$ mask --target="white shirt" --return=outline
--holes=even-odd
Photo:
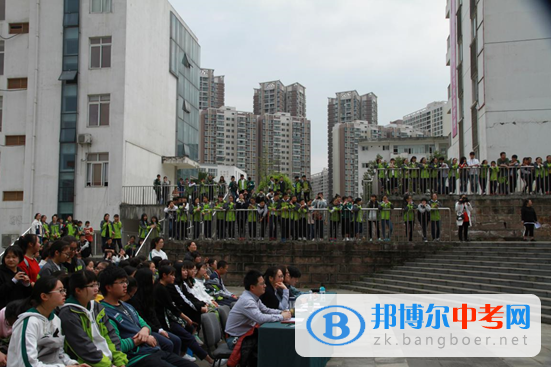
[[[166,254],[163,250],[158,250],[154,249],[150,251],[149,259],[151,260],[155,257],[161,257],[162,260],[167,260],[168,258]]]
[[[474,158],[475,159],[471,159],[467,160],[467,164],[469,167],[476,166],[476,168],[471,168],[469,173],[472,175],[478,174],[480,163],[478,159]]]

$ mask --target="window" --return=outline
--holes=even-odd
[[[111,67],[111,47],[112,37],[90,38],[90,68],[104,68]]]
[[[87,187],[103,187],[108,186],[108,167],[109,153],[87,153]]]
[[[4,73],[4,41],[2,40],[0,40],[0,75],[3,75]]]
[[[88,115],[88,126],[92,127],[103,126],[109,126],[110,122],[109,112],[110,110],[110,97],[109,93],[104,95],[88,95],[89,102]]]
[[[24,34],[29,33],[29,23],[10,23],[9,28],[9,34]]]
[[[4,97],[0,96],[0,131],[2,131],[3,112],[3,98]]]
[[[3,194],[3,201],[23,201],[23,191],[4,191]]]
[[[8,80],[8,89],[27,89],[27,78],[11,78],[9,79]]]
[[[5,139],[5,145],[8,146],[24,146],[25,144],[26,139],[25,135],[12,135],[10,136],[6,136]]]
[[[7,0],[0,0],[0,21],[5,20],[6,1]]]
[[[112,0],[91,0],[90,5],[91,3],[90,13],[108,13],[112,11]]]

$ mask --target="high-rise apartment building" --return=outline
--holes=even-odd
[[[312,193],[311,198],[315,199],[317,194],[321,192],[326,200],[329,200],[328,195],[328,168],[322,168],[324,169],[320,172],[312,174],[311,179],[312,189]]]
[[[551,133],[551,41],[551,28],[549,24],[549,10],[545,1],[529,0],[446,0],[446,18],[450,19],[450,35],[448,42],[447,63],[450,67],[451,79],[449,90],[452,144],[448,155],[454,157],[464,156],[473,150],[480,159],[497,159],[502,151],[510,155],[537,157],[548,155],[549,137]]]
[[[285,87],[282,82],[278,80],[275,81],[260,83],[260,88],[254,88],[253,106],[254,114],[258,115],[269,114],[274,114],[280,112],[286,112],[297,117],[306,117],[306,106],[305,87],[299,83],[295,83]]]
[[[432,102],[422,109],[407,115],[403,117],[403,124],[414,127],[414,129],[426,131],[429,136],[447,136],[450,131],[450,116],[447,112],[447,102]]]
[[[199,101],[200,109],[203,110],[209,108],[219,108],[225,105],[225,87],[224,76],[214,76],[214,69],[206,69],[202,68],[200,76],[200,97]]]
[[[291,177],[306,175],[309,179],[311,166],[310,158],[311,148],[311,129],[310,122],[307,118],[293,116],[289,113],[284,113],[281,112],[273,114],[266,114],[259,116],[260,126],[262,133],[259,153],[260,165],[260,174],[264,176],[274,171],[283,173]]]
[[[214,108],[209,108],[201,112],[200,135],[200,150],[199,159],[200,163],[211,164],[220,164],[228,166],[235,166],[245,171],[248,175],[257,179],[259,150],[259,124],[258,117],[250,112],[237,111],[235,107],[223,107],[218,109]]]
[[[151,185],[157,174],[166,175],[174,182],[178,169],[193,168],[198,157],[198,147],[200,46],[197,39],[167,0],[148,2],[137,0],[108,1],[100,0],[58,0],[45,3],[25,1],[1,1],[0,24],[5,33],[2,70],[0,74],[0,97],[2,101],[0,141],[0,191],[0,233],[4,236],[19,234],[29,227],[35,213],[69,215],[82,220],[90,220],[94,229],[98,227],[104,213],[119,213],[124,186]]]
[[[333,153],[332,158],[333,176],[329,178],[329,185],[332,189],[331,196],[336,194],[345,195],[351,195],[356,198],[359,194],[358,183],[358,142],[369,138],[376,127],[371,125],[366,121],[355,120],[351,122],[336,124],[333,128],[332,138],[333,140]]]
[[[333,145],[333,128],[339,124],[358,120],[365,121],[371,125],[378,125],[378,119],[377,96],[373,93],[359,95],[357,91],[337,92],[336,97],[328,99],[328,156],[329,178],[329,192],[332,196],[335,192],[332,185],[334,180],[333,175],[334,150]]]

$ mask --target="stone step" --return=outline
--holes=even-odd
[[[476,247],[493,248],[512,247],[531,248],[544,248],[546,249],[551,247],[551,242],[545,242],[523,241],[519,242],[513,241],[509,241],[505,242],[465,242],[453,243],[458,244],[463,248],[471,248]]]
[[[382,287],[365,285],[363,284],[355,283],[341,286],[341,288],[362,293],[371,294],[449,294],[454,292],[436,291],[420,288],[387,285],[383,289]],[[542,302],[542,310],[541,319],[543,323],[551,324],[551,300],[550,298],[545,306],[544,301],[540,298]],[[482,293],[479,292],[468,290],[460,292],[455,292],[461,294],[471,294]],[[489,294],[494,292],[482,292]]]
[[[444,269],[466,271],[487,271],[491,270],[499,272],[506,272],[512,274],[516,274],[540,276],[551,276],[551,270],[547,265],[542,268],[535,268],[532,266],[522,267],[518,264],[514,264],[511,266],[494,266],[471,264],[459,264],[437,263],[433,263],[426,259],[416,261],[409,261],[405,263],[405,266],[412,267],[422,267],[438,269]]]
[[[371,285],[381,284],[396,285],[409,285],[418,287],[422,285],[423,288],[445,292],[458,293],[465,293],[463,292],[452,291],[455,290],[469,289],[478,293],[483,293],[487,292],[496,293],[525,294],[533,294],[541,298],[548,298],[551,302],[551,290],[543,290],[539,289],[515,287],[475,283],[477,282],[469,282],[445,280],[432,278],[419,278],[411,277],[403,279],[388,279],[376,277],[371,278],[366,278],[358,283],[365,283]]]
[[[551,246],[538,248],[536,247],[529,247],[511,246],[496,247],[474,246],[472,247],[463,247],[459,248],[453,247],[449,252],[457,253],[461,253],[465,252],[470,253],[492,252],[496,251],[509,254],[510,253],[535,254],[551,254]]]
[[[424,280],[430,283],[434,283],[430,280],[443,281],[453,281],[475,283],[482,285],[500,286],[520,288],[530,289],[531,288],[545,291],[550,290],[550,282],[542,282],[526,281],[474,276],[470,276],[460,275],[422,272],[412,271],[402,271],[393,269],[391,271],[375,275],[378,278],[386,279],[403,280],[411,279]],[[367,281],[369,277],[362,278]]]
[[[532,258],[516,258],[514,261],[509,259],[491,260],[481,260],[471,257],[469,258],[459,259],[455,256],[450,256],[444,257],[441,255],[434,255],[429,258],[425,258],[426,261],[442,264],[477,265],[492,267],[514,267],[523,268],[546,269],[550,268],[551,260]]]
[[[475,250],[453,249],[453,250],[442,252],[437,255],[460,257],[462,258],[467,256],[482,257],[507,258],[526,258],[551,259],[551,249],[545,251],[535,252],[537,251],[529,252],[525,252],[510,250],[512,251],[506,251],[499,249],[495,249],[492,251],[491,249],[481,250]]]
[[[456,276],[465,276],[480,277],[495,278],[505,280],[520,281],[544,283],[549,287],[551,283],[551,271],[549,272],[550,276],[526,275],[524,271],[520,272],[519,274],[494,271],[485,267],[480,270],[471,270],[451,269],[447,266],[443,266],[438,268],[431,267],[402,266],[391,269],[389,273],[407,274],[416,273],[432,274],[439,275],[437,274]],[[386,273],[380,273],[381,275]]]

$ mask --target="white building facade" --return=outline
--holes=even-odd
[[[235,166],[231,166],[216,164],[201,164],[199,170],[208,174],[208,175],[212,175],[215,181],[219,181],[221,177],[224,177],[224,180],[229,184],[231,177],[234,176],[238,181],[242,173],[245,177],[249,177],[248,176],[247,172]]]
[[[411,126],[415,129],[426,131],[429,136],[448,136],[451,128],[450,120],[451,116],[447,112],[448,110],[446,106],[448,102],[433,102],[428,104],[425,108],[409,114],[403,117],[403,124]]]
[[[328,168],[322,168],[324,169],[320,172],[312,174],[311,178],[312,192],[313,193],[312,198],[315,198],[319,192],[323,193],[325,199],[328,199]]]
[[[0,81],[2,105],[0,140],[0,185],[2,192],[0,207],[0,232],[3,236],[18,234],[29,227],[35,213],[65,216],[71,214],[75,219],[91,221],[93,227],[97,228],[105,213],[119,213],[124,186],[151,185],[157,173],[174,180],[178,169],[194,169],[198,153],[198,128],[200,49],[197,39],[167,1],[145,2],[137,0],[108,1],[104,0],[50,0],[48,4],[29,1],[9,1],[5,3],[5,20],[0,20],[1,33],[16,36],[4,41],[4,69]]]
[[[473,150],[480,159],[497,159],[503,150],[509,157],[513,154],[533,157],[549,155],[549,137],[551,133],[551,28],[549,24],[549,12],[544,1],[520,0],[446,0],[446,18],[450,19],[450,34],[446,59],[451,73],[449,113],[451,117],[451,144],[449,156],[457,157],[464,156]]]

